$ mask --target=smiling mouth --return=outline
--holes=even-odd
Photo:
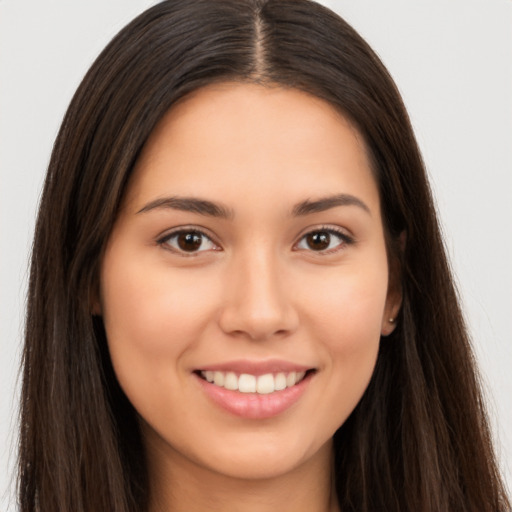
[[[214,371],[206,370],[208,371],[196,371],[197,375],[204,380],[214,385],[225,389],[242,393],[254,393],[264,395],[287,389],[293,387],[298,384],[315,370],[268,373],[258,376],[246,373],[238,374],[234,372]]]

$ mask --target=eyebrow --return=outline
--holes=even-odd
[[[226,219],[234,218],[234,212],[228,208],[216,203],[203,199],[191,197],[182,197],[175,196],[171,197],[161,198],[150,202],[136,213],[142,213],[157,209],[173,209],[183,211],[196,213],[202,215]]]
[[[293,216],[302,216],[325,211],[338,206],[356,206],[362,209],[371,215],[371,212],[368,206],[360,199],[352,195],[346,194],[335,194],[337,195],[328,196],[315,200],[306,200],[295,205],[292,211]]]
[[[171,209],[195,213],[202,215],[207,216],[225,219],[230,219],[234,218],[234,211],[220,204],[204,199],[189,197],[174,196],[170,197],[160,198],[150,202],[137,212],[137,214],[151,211],[157,209]],[[292,210],[292,216],[298,217],[325,211],[338,206],[356,206],[371,214],[369,207],[361,200],[353,195],[345,194],[335,194],[337,195],[328,196],[315,200],[308,199],[295,205]]]

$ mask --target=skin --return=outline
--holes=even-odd
[[[147,449],[152,493],[152,510],[323,511],[338,510],[331,486],[332,436],[357,405],[372,375],[381,336],[391,333],[401,297],[389,273],[378,192],[361,135],[326,102],[294,89],[228,83],[202,88],[172,108],[152,133],[136,166],[102,262],[99,299],[95,311],[103,316],[113,365],[120,384],[138,412]],[[221,408],[206,395],[194,370],[233,360],[263,361],[277,358],[314,369],[301,398],[282,413],[267,419],[241,418]],[[155,201],[173,196],[201,198],[221,205],[230,215],[224,218],[163,206],[155,207]],[[293,215],[295,205],[335,194],[351,195],[363,204],[339,205],[303,215]],[[177,236],[163,240],[173,229],[182,227],[206,232],[198,251],[180,252]],[[305,234],[337,228],[342,235],[327,234],[328,249],[312,248]]]

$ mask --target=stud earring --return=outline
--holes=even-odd
[[[392,317],[388,319],[389,323],[394,323],[395,322],[395,318]]]

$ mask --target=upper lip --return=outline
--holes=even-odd
[[[238,374],[249,374],[257,376],[272,373],[305,372],[314,369],[313,367],[289,361],[274,359],[260,361],[250,360],[236,360],[213,364],[208,364],[196,369],[196,371],[209,371],[232,372]]]

